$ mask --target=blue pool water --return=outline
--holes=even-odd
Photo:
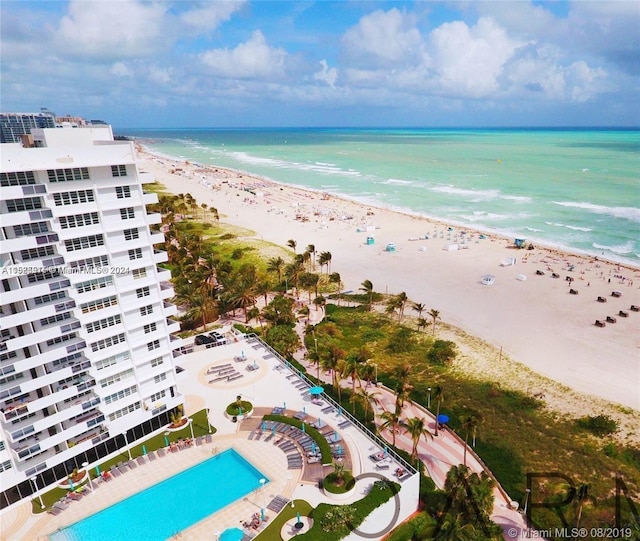
[[[51,541],[164,541],[261,486],[259,480],[266,477],[233,449],[230,449],[164,481],[153,486],[50,536]],[[100,498],[100,490],[88,497]],[[72,505],[82,505],[81,501]]]

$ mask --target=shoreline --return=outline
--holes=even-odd
[[[195,165],[185,160],[159,156],[135,142],[139,153],[140,169],[148,172],[171,193],[191,193],[197,201],[217,208],[222,221],[253,230],[258,237],[283,247],[290,238],[296,240],[301,251],[309,244],[332,253],[332,270],[340,273],[345,290],[357,290],[364,279],[371,279],[377,292],[395,293],[405,290],[412,302],[421,302],[440,311],[443,320],[504,350],[507,355],[536,372],[581,393],[593,395],[640,411],[640,398],[637,391],[640,373],[636,358],[640,342],[633,332],[640,314],[631,313],[603,329],[595,328],[594,319],[616,316],[619,310],[628,310],[630,304],[640,305],[640,270],[632,265],[536,244],[533,250],[515,250],[507,237],[466,228],[467,238],[444,221],[365,204],[324,192],[305,189],[222,167]],[[481,276],[488,273],[496,275],[495,286],[482,285]],[[569,275],[576,281],[568,283],[579,290],[580,295],[569,295],[566,279]],[[393,242],[397,250],[391,254],[379,248]],[[368,234],[375,236],[375,246],[367,246],[364,241]],[[622,290],[622,299],[610,299],[611,290]],[[607,297],[609,304],[595,303],[596,296]],[[459,249],[450,251],[442,249],[449,244],[458,244]],[[514,264],[502,266],[504,259],[514,259]],[[551,272],[562,276],[557,281],[550,278]],[[536,269],[544,272],[545,276],[534,275]]]

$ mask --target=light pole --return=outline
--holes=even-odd
[[[431,397],[431,387],[428,387],[428,402],[427,409],[430,409]]]
[[[319,383],[320,377],[320,362],[318,354],[318,342],[316,337],[315,339],[315,331],[314,333],[315,351],[316,355],[317,371],[317,379]]]
[[[91,492],[93,492],[93,489],[91,477],[90,473],[88,469],[88,461],[87,463],[86,461],[82,463],[82,466],[87,474],[89,479],[89,484]]]
[[[527,488],[526,491],[525,501],[523,509],[523,514],[526,515],[527,511],[528,501],[531,490]]]
[[[35,486],[36,492],[38,492],[38,497],[40,502],[41,508],[42,509],[46,508],[45,507],[41,494],[40,495],[37,483],[37,476],[34,475],[31,479]]]
[[[125,447],[128,453],[129,459],[130,460],[132,460],[132,457],[131,452],[129,448],[129,444],[127,436],[127,432],[125,431],[123,434],[123,435],[125,439]]]
[[[287,479],[292,481],[291,494],[291,508],[294,508],[295,506],[293,496],[293,489],[294,485],[293,480],[293,475],[291,474],[289,474],[287,478]]]
[[[193,418],[189,418],[189,423],[190,427],[191,435],[192,440],[196,440],[195,439],[193,428]]]

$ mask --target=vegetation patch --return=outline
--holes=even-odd
[[[576,421],[577,426],[592,433],[597,436],[602,437],[615,432],[618,428],[617,423],[609,417],[605,415],[599,415],[597,416],[586,416],[581,418]]]
[[[228,405],[226,409],[226,413],[231,416],[237,416],[249,412],[253,410],[253,405],[250,401],[242,400],[240,395],[238,395],[236,401]]]

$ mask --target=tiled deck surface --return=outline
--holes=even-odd
[[[210,408],[209,420],[217,430],[212,443],[189,448],[145,464],[97,487],[94,493],[71,505],[57,517],[47,514],[31,515],[31,501],[24,501],[5,510],[0,514],[1,539],[9,541],[32,541],[36,539],[47,539],[48,535],[175,474],[232,446],[270,479],[263,494],[258,491],[230,505],[180,533],[180,540],[195,541],[215,538],[215,533],[233,527],[240,527],[276,495],[306,499],[313,506],[327,499],[318,488],[317,481],[322,475],[322,466],[305,464],[305,470],[288,470],[286,454],[270,442],[249,440],[242,423],[234,423],[224,415],[225,408],[240,394],[243,399],[267,410],[276,406],[284,407],[291,412],[305,410],[314,419],[319,418],[339,431],[342,437],[341,443],[348,456],[354,474],[374,472],[393,478],[394,464],[389,470],[378,472],[367,456],[381,449],[352,426],[339,430],[338,425],[345,418],[335,412],[322,413],[323,406],[312,404],[308,393],[296,387],[301,381],[285,369],[279,369],[279,362],[263,349],[246,342],[238,342],[226,346],[201,351],[182,357],[179,364],[186,370],[177,376],[179,388],[185,397],[185,414],[190,415],[204,408]],[[417,477],[403,482],[402,500],[405,516],[414,511],[418,488]],[[206,373],[211,367],[230,363],[242,377],[231,381],[209,382],[212,378]],[[344,503],[361,499],[370,480],[359,484],[356,494]],[[380,508],[379,513],[384,524],[388,510]],[[233,359],[244,353],[248,361],[237,362]],[[373,516],[368,519],[375,531],[377,519]],[[257,366],[256,370],[246,370],[249,364]],[[274,516],[270,510],[266,516]]]

